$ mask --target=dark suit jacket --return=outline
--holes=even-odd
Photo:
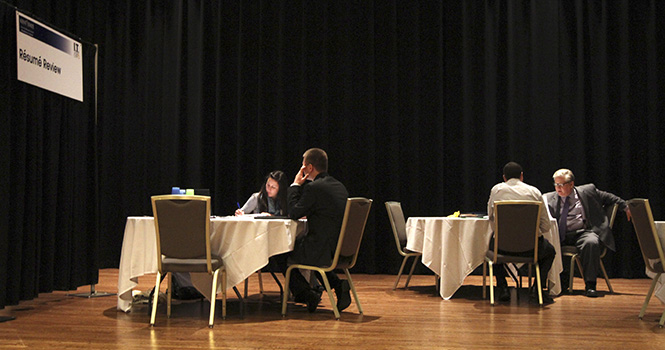
[[[617,203],[619,204],[619,210],[626,210],[626,204],[624,200],[614,194],[596,189],[595,184],[587,184],[575,187],[583,207],[586,219],[585,225],[585,229],[593,231],[597,233],[602,243],[609,249],[615,251],[615,244],[613,236],[609,227],[609,222],[604,208]],[[545,194],[546,199],[549,212],[558,221],[560,214],[560,198],[556,192],[550,192]]]
[[[307,235],[296,242],[294,249],[289,258],[289,263],[298,263],[319,266],[328,266],[332,263],[332,259],[338,240],[348,195],[347,189],[342,183],[326,173],[320,173],[313,182],[306,183],[302,186],[291,186],[288,190],[288,211],[290,219],[298,219],[306,215],[308,231]]]

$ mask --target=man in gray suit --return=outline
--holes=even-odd
[[[599,267],[600,251],[600,243],[614,252],[615,243],[609,226],[609,222],[604,208],[618,203],[620,209],[625,211],[629,221],[630,219],[630,212],[624,200],[614,194],[596,189],[594,184],[575,186],[573,172],[568,169],[559,169],[552,175],[556,192],[545,193],[549,213],[558,221],[561,245],[576,245],[579,251],[585,278],[585,296],[590,297],[597,297],[596,282]]]

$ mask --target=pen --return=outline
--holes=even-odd
[[[238,209],[241,209],[241,207],[238,201],[237,204]]]

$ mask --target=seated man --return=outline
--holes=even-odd
[[[328,165],[328,160],[326,152],[317,148],[313,148],[306,151],[303,156],[302,166],[296,176],[293,183],[288,189],[288,212],[290,217],[295,220],[307,216],[308,226],[308,232],[304,237],[297,239],[293,252],[288,253],[288,263],[293,264],[302,264],[318,266],[330,266],[337,244],[345,210],[348,193],[344,185],[327,173]],[[310,286],[308,282],[298,270],[293,270],[291,276],[289,284],[296,302],[306,303],[309,311],[314,313],[320,301],[320,292]],[[349,281],[340,279],[334,272],[327,272],[326,276],[337,297],[337,307],[340,312],[351,304]],[[307,178],[312,181],[306,183]],[[317,278],[321,278],[317,272]]]
[[[488,214],[490,222],[494,225],[494,202],[504,200],[533,200],[543,202],[539,224],[540,232],[538,244],[538,261],[540,269],[541,284],[542,288],[547,286],[547,276],[554,260],[555,254],[554,247],[541,235],[550,230],[550,223],[549,218],[545,209],[545,204],[541,193],[538,189],[523,182],[523,174],[522,167],[518,164],[514,162],[508,162],[503,169],[503,176],[504,182],[495,185],[491,190],[488,202]],[[501,302],[510,300],[510,295],[507,284],[506,279],[507,274],[502,264],[496,264],[494,269],[496,277],[498,292],[498,298]],[[543,292],[543,303],[552,303],[553,301],[548,293]],[[530,296],[537,298],[537,290],[534,288]],[[490,247],[493,247],[493,238],[492,240]],[[527,252],[530,255],[534,252]],[[538,285],[534,282],[534,286]]]
[[[579,250],[585,281],[585,296],[590,297],[597,297],[596,282],[600,263],[600,247],[601,241],[603,245],[614,252],[615,246],[604,207],[617,203],[620,209],[625,211],[629,221],[630,219],[630,212],[624,200],[614,194],[598,190],[593,183],[575,187],[573,173],[568,169],[559,169],[552,175],[556,192],[550,192],[545,194],[548,209],[552,217],[558,220],[561,245],[575,245]]]

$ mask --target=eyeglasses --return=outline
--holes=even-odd
[[[569,182],[561,183],[554,183],[552,184],[556,187],[562,187],[570,183],[570,180]]]

